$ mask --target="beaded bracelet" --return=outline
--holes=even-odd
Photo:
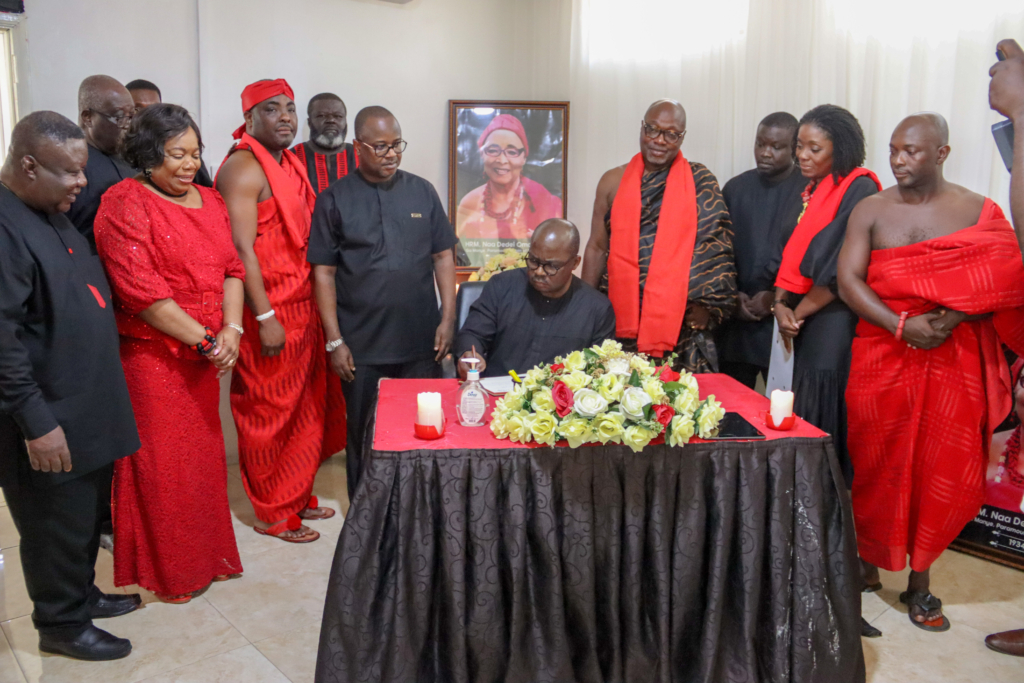
[[[213,351],[216,346],[216,338],[212,329],[208,325],[205,329],[205,334],[204,339],[192,347],[202,356],[206,356]]]

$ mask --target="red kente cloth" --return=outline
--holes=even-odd
[[[1024,269],[1014,231],[997,205],[987,199],[978,224],[946,236],[902,247],[873,251],[866,282],[892,311],[914,316],[942,306],[971,315],[993,313],[991,318],[961,323],[944,343],[931,351],[912,348],[889,332],[863,321],[858,325],[846,395],[849,425],[849,448],[854,471],[852,498],[860,557],[890,572],[904,568],[908,553],[912,570],[925,571],[978,512],[984,497],[985,471],[992,432],[1008,413],[1012,403],[1009,374],[999,341],[1024,354]]]
[[[611,211],[611,238],[607,265],[609,298],[612,302],[616,317],[616,336],[622,338],[637,338],[638,351],[659,357],[676,347],[686,308],[689,289],[689,274],[697,232],[696,190],[691,166],[679,152],[670,167],[658,221],[658,228],[644,291],[643,311],[640,307],[639,265],[641,197],[641,180],[644,170],[643,156],[638,154],[630,161],[621,180]]]
[[[206,587],[215,576],[242,572],[227,496],[227,475],[222,428],[219,417],[219,384],[213,364],[180,342],[147,325],[137,314],[159,300],[171,298],[198,321],[218,331],[221,327],[224,278],[244,278],[244,270],[233,245],[227,209],[217,191],[197,186],[203,200],[202,208],[185,208],[158,196],[133,179],[126,179],[105,192],[95,223],[96,245],[110,280],[121,341],[121,358],[141,441],[140,451],[115,463],[112,496],[114,528],[114,581],[119,586],[135,584],[164,595],[179,595]]]
[[[795,294],[806,294],[814,284],[812,280],[802,275],[801,264],[812,239],[834,219],[846,192],[853,181],[862,176],[870,176],[880,191],[882,186],[873,172],[860,166],[846,176],[837,184],[831,174],[822,179],[815,189],[799,221],[785,247],[775,285]]]
[[[345,447],[346,426],[340,379],[329,371],[321,325],[312,290],[312,269],[306,257],[314,195],[303,168],[293,153],[285,150],[280,164],[256,139],[244,134],[232,151],[251,150],[266,174],[274,196],[258,204],[258,225],[254,250],[259,261],[267,295],[278,320],[286,330],[285,350],[276,357],[262,357],[258,323],[250,309],[245,310],[243,327],[250,332],[243,336],[231,386],[231,406],[238,434],[240,468],[245,487],[258,518],[267,523],[280,521],[306,508],[320,462]]]

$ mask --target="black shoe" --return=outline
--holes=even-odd
[[[101,593],[98,601],[90,607],[90,619],[97,619],[110,618],[127,614],[136,610],[141,606],[142,600],[140,594],[109,594]]]
[[[128,656],[131,652],[132,646],[129,640],[117,637],[90,624],[82,633],[73,638],[62,637],[54,634],[40,633],[39,650],[46,653],[62,655],[75,659],[90,661],[103,661],[119,659]]]
[[[862,637],[873,638],[881,637],[883,635],[880,630],[869,623],[862,617],[861,620],[861,633]]]

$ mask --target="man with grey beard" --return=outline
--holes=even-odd
[[[358,167],[358,158],[352,145],[345,142],[347,131],[347,109],[341,98],[332,93],[321,93],[310,99],[307,109],[309,132],[309,140],[296,146],[291,149],[305,165],[311,185],[318,195],[330,185]]]

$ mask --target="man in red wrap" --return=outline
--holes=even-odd
[[[311,490],[320,462],[345,447],[345,411],[339,379],[328,373],[321,328],[312,289],[311,268],[305,259],[315,195],[299,159],[288,148],[295,136],[297,124],[293,92],[285,80],[261,80],[246,87],[241,95],[245,122],[234,134],[237,141],[219,170],[215,183],[229,210],[235,244],[246,268],[245,289],[247,304],[243,327],[250,333],[243,337],[231,387],[231,406],[237,430],[242,479],[257,516],[255,531],[291,542],[311,542],[320,536],[299,521],[332,518],[336,511],[320,507]]]
[[[929,113],[906,117],[895,130],[890,141],[890,163],[898,185],[860,202],[851,216],[837,271],[840,296],[860,316],[847,391],[850,453],[854,472],[852,499],[865,591],[880,589],[878,570],[901,571],[910,555],[908,590],[900,595],[913,624],[928,631],[949,630],[939,599],[930,593],[930,566],[980,509],[984,496],[986,462],[992,433],[1009,412],[1012,402],[1011,384],[1000,342],[1024,353],[1024,269],[1013,229],[994,202],[942,178],[942,166],[949,153],[947,124],[941,116]]]

